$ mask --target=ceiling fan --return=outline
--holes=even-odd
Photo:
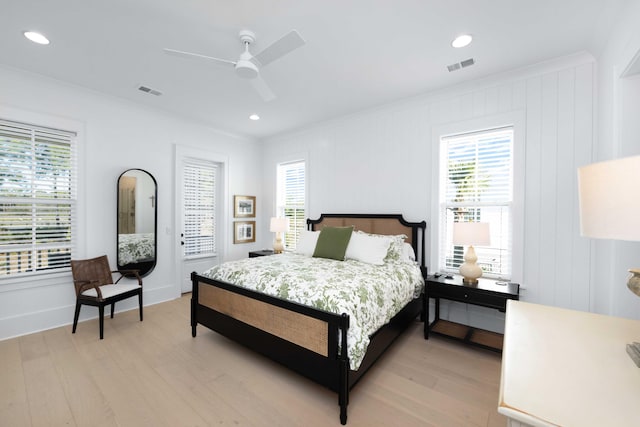
[[[249,79],[252,85],[265,102],[275,99],[275,95],[260,75],[260,68],[266,66],[305,44],[304,40],[296,30],[291,31],[255,55],[251,54],[249,47],[255,40],[255,34],[251,31],[247,30],[243,30],[239,32],[239,37],[245,49],[236,61],[228,60],[195,53],[166,48],[164,50],[166,53],[183,57],[196,58],[210,60],[222,65],[230,66],[234,66],[237,75],[242,78]]]

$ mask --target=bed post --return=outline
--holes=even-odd
[[[347,331],[349,327],[349,317],[346,313],[342,313],[342,321],[340,326],[341,330],[341,347],[339,363],[339,395],[340,417],[340,421],[342,425],[345,425],[347,421],[347,408],[349,401],[349,360],[347,352]]]
[[[197,273],[193,271],[191,275],[192,285],[191,312],[191,321],[192,337],[196,337],[197,315],[198,293]]]

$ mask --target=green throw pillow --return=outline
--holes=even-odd
[[[348,227],[325,227],[321,229],[316,245],[313,257],[326,258],[344,261],[347,247],[353,231],[353,226]]]

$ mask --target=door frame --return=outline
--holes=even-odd
[[[227,155],[204,149],[174,144],[174,219],[174,257],[176,261],[175,278],[177,288],[181,294],[186,292],[183,288],[183,278],[182,274],[184,261],[182,252],[181,237],[183,230],[183,210],[182,201],[183,197],[182,186],[182,166],[184,158],[191,158],[203,160],[219,164],[219,172],[218,176],[222,181],[219,186],[220,192],[219,203],[216,203],[216,243],[217,253],[211,266],[221,262],[228,251],[227,245],[229,240],[227,236],[228,225],[229,187],[228,171],[229,159]]]

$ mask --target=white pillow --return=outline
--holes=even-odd
[[[409,263],[412,263],[416,261],[415,253],[413,247],[408,243],[404,243],[403,246],[403,251],[402,258],[401,256],[402,261]]]
[[[297,243],[295,252],[303,255],[311,257],[313,255],[319,235],[319,231],[302,230]]]
[[[392,239],[380,236],[378,237],[362,233],[352,233],[352,235],[346,250],[345,258],[359,261],[375,265],[383,265]]]

